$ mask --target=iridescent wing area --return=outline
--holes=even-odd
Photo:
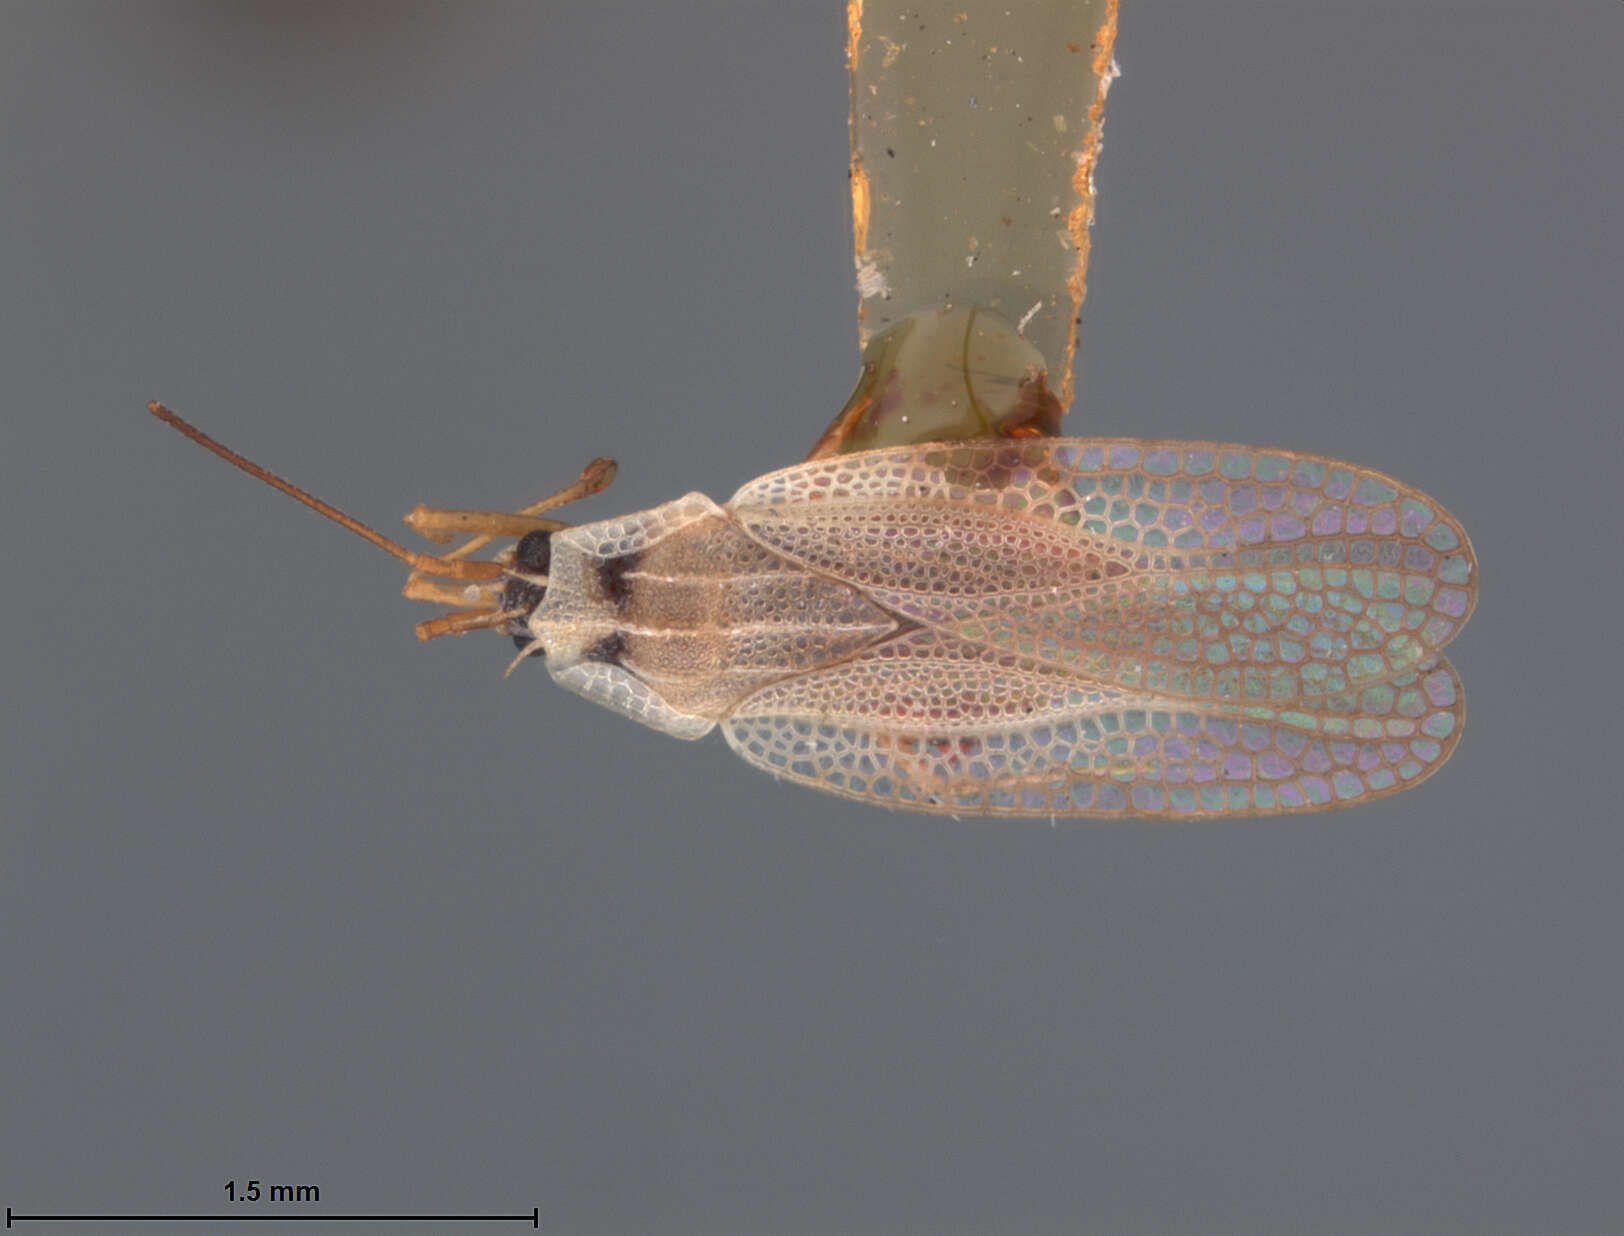
[[[771,773],[834,793],[903,808],[959,814],[1141,817],[1255,815],[1311,810],[1371,800],[1416,784],[1444,763],[1459,737],[1464,701],[1459,681],[1447,661],[1357,693],[1326,697],[1311,709],[1201,705],[1098,687],[1029,667],[985,665],[968,660],[925,685],[912,665],[869,660],[763,692],[724,722],[724,735],[741,757]],[[1012,700],[1032,711],[1019,718],[1008,716]]]
[[[743,528],[780,554],[852,585],[920,628],[855,661],[775,685],[746,700],[725,725],[729,741],[750,762],[830,791],[923,810],[1044,815],[1207,815],[1302,810],[1367,800],[1417,782],[1445,761],[1460,732],[1464,694],[1440,650],[1466,620],[1475,598],[1476,566],[1461,526],[1429,498],[1375,472],[1316,456],[1219,444],[1054,440],[900,448],[822,460],[770,474],[741,489],[728,507]]]

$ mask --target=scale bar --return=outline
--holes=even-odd
[[[335,1221],[458,1222],[525,1222],[539,1230],[539,1206],[524,1214],[443,1214],[421,1213],[393,1214],[336,1214],[328,1212],[276,1212],[254,1213],[229,1212],[212,1214],[116,1213],[84,1214],[19,1214],[7,1205],[5,1223],[7,1229],[24,1222],[177,1222],[200,1221],[222,1222],[261,1221],[293,1222],[304,1221]]]

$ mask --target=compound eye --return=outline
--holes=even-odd
[[[549,572],[551,560],[551,531],[537,530],[525,534],[518,542],[515,548],[514,565],[521,571],[527,574],[544,575]]]

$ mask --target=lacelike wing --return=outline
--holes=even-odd
[[[1044,440],[1025,443],[945,445],[871,452],[786,468],[743,487],[727,507],[743,527],[778,553],[857,587],[882,606],[926,626],[851,662],[774,684],[739,704],[725,730],[746,760],[829,791],[917,809],[1001,814],[1222,815],[1298,810],[1365,800],[1414,784],[1443,763],[1459,735],[1464,694],[1439,651],[1471,613],[1476,565],[1461,526],[1434,501],[1380,474],[1316,456],[1219,444]]]

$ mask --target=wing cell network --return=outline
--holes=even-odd
[[[1475,601],[1476,563],[1461,525],[1430,498],[1376,472],[1316,456],[1217,444],[1050,440],[897,448],[807,463],[762,477],[738,491],[728,509],[752,536],[794,560],[852,583],[898,614],[988,648],[1119,688],[1179,699],[1271,704],[1325,700],[1421,671],[1464,623]]]
[[[1461,731],[1465,695],[1451,666],[1442,659],[1384,683],[1318,700],[1312,708],[1178,701],[1089,683],[1040,665],[1009,664],[973,645],[917,631],[879,654],[773,685],[748,700],[722,725],[728,742],[742,758],[772,774],[836,794],[919,811],[1017,816],[1212,817],[1295,812],[1369,801],[1418,783],[1448,759]]]

